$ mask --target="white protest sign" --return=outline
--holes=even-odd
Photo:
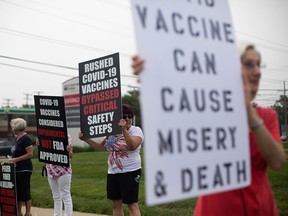
[[[132,0],[132,6],[139,54],[145,61],[145,68],[141,76],[141,103],[145,140],[144,152],[145,156],[145,173],[146,201],[148,205],[154,205],[202,195],[225,191],[248,186],[251,180],[247,122],[241,76],[239,55],[237,51],[231,18],[227,1],[202,0]]]

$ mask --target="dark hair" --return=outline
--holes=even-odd
[[[122,104],[122,113],[125,114],[132,114],[134,117],[134,113],[133,110],[131,106],[127,104]]]

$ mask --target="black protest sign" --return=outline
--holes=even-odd
[[[8,216],[17,215],[17,192],[15,174],[15,168],[14,164],[2,164],[4,165],[0,165],[0,211],[0,215],[6,215]]]
[[[37,127],[37,134],[39,141],[38,154],[38,158],[40,162],[65,166],[69,166],[69,154],[66,148],[68,144],[68,140],[66,120],[65,112],[64,97],[48,96],[34,96]]]
[[[81,129],[85,138],[100,137],[114,134],[118,134],[122,132],[120,127],[118,125],[119,120],[122,118],[121,84],[120,79],[119,52],[114,54],[110,55],[84,62],[79,63],[79,80],[80,102],[80,109]]]

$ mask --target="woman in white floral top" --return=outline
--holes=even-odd
[[[130,216],[141,216],[141,213],[138,204],[139,185],[141,176],[141,161],[140,150],[144,140],[144,136],[141,128],[137,126],[132,125],[132,121],[134,114],[132,107],[126,103],[122,105],[123,118],[119,120],[118,124],[122,129],[122,133],[117,135],[112,135],[99,142],[92,139],[87,139],[83,137],[83,133],[79,131],[79,138],[84,141],[96,150],[105,150],[109,151],[108,161],[107,185],[106,189],[108,199],[112,201],[113,213],[114,216],[124,216],[123,204],[127,204]]]

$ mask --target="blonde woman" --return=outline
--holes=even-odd
[[[33,149],[32,142],[28,135],[25,131],[27,125],[25,120],[21,118],[16,118],[11,120],[10,124],[13,132],[15,136],[15,144],[12,148],[12,159],[8,162],[16,164],[16,184],[17,190],[18,212],[18,216],[22,216],[21,209],[22,211],[22,203],[25,203],[26,211],[25,216],[31,216],[31,202],[30,181],[33,169],[33,167],[31,159],[33,155]]]

